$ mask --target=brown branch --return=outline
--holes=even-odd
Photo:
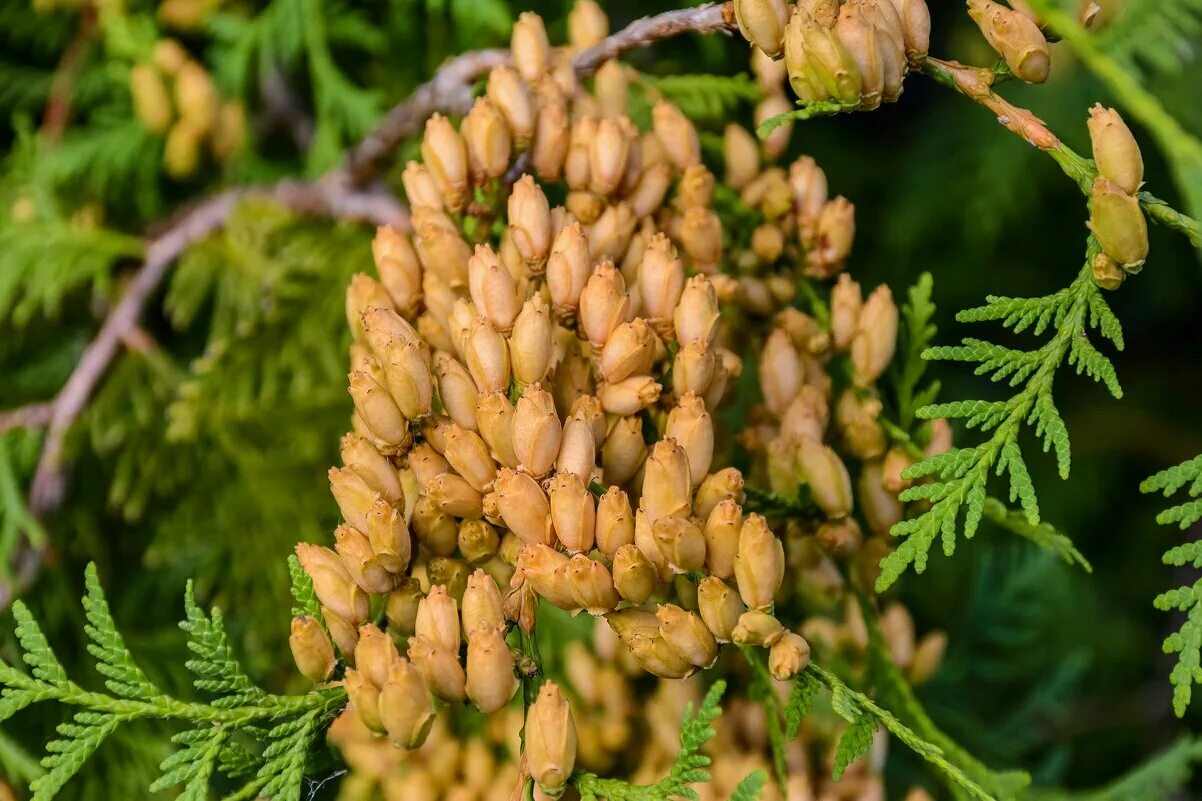
[[[63,461],[67,435],[121,346],[144,340],[137,335],[142,310],[161,283],[172,263],[190,246],[221,229],[237,204],[246,197],[268,196],[301,213],[386,224],[405,229],[409,227],[408,213],[386,188],[374,183],[381,167],[405,139],[418,133],[425,120],[435,112],[464,115],[473,101],[473,84],[496,66],[510,63],[508,50],[482,50],[463,54],[449,61],[399,105],[393,108],[360,144],[348,152],[345,164],[312,183],[287,180],[269,187],[228,189],[186,209],[153,228],[142,264],[58,394],[51,402],[36,403],[0,414],[0,431],[17,426],[47,427],[46,437],[30,491],[30,509],[39,518],[56,509],[65,498],[66,478]],[[668,12],[640,19],[577,56],[573,64],[578,77],[588,77],[607,61],[626,52],[680,34],[725,32],[736,27],[731,1]],[[43,552],[27,544],[17,555],[22,581],[10,587],[0,583],[0,609],[36,575]]]

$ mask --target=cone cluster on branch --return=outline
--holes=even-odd
[[[930,15],[925,0],[800,0],[795,5],[784,0],[735,0],[734,9],[741,33],[765,58],[782,60],[791,88],[802,105],[828,100],[870,110],[885,102],[895,102],[901,94],[906,71],[925,60],[930,38]],[[774,115],[790,110],[787,101]]]
[[[869,572],[888,546],[875,536],[867,546],[850,512],[858,505],[877,533],[893,514],[888,486],[902,467],[885,445],[874,386],[893,356],[899,313],[885,287],[861,302],[859,286],[844,275],[835,289],[829,327],[792,307],[799,280],[831,278],[842,271],[854,238],[854,209],[844,198],[829,199],[825,173],[807,156],[785,169],[770,165],[773,149],[734,124],[723,135],[725,185],[703,164],[699,133],[678,108],[661,99],[652,109],[650,130],[640,132],[626,114],[625,66],[605,64],[587,92],[570,68],[572,54],[604,37],[608,25],[594,2],[580,2],[569,21],[570,46],[551,48],[541,18],[523,13],[513,30],[513,65],[494,69],[483,94],[459,124],[436,114],[425,125],[420,156],[401,175],[414,220],[412,234],[381,227],[373,243],[376,277],[360,273],[347,289],[346,314],[352,337],[348,385],[355,412],[329,485],[343,517],[332,549],[304,542],[296,548],[325,620],[295,619],[293,649],[299,669],[316,682],[341,677],[357,724],[407,750],[423,745],[441,705],[468,703],[487,714],[502,714],[530,671],[518,641],[534,633],[539,602],[596,618],[626,662],[662,678],[681,679],[716,663],[723,643],[764,649],[772,676],[783,682],[807,667],[811,645],[773,615],[778,601],[806,593],[837,611],[847,595],[834,561],[860,558]],[[626,730],[612,704],[582,690],[580,670],[570,693],[545,682],[525,721],[525,766],[544,793],[559,793],[577,759],[594,766],[614,757]],[[747,357],[756,360],[765,403],[739,438],[751,454],[758,485],[792,500],[805,485],[821,512],[805,519],[777,520],[745,509],[744,475],[729,464],[736,437],[715,424]],[[865,462],[856,492],[837,449]],[[831,373],[848,368],[854,386],[833,399]],[[373,608],[385,612],[386,628],[373,622]]]
[[[209,73],[175,39],[165,38],[155,43],[150,60],[131,66],[129,75],[130,91],[135,113],[142,126],[150,133],[164,136],[163,164],[168,174],[179,181],[192,176],[200,166],[204,147],[218,163],[225,164],[237,154],[243,143],[246,125],[245,110],[240,101],[222,101]]]
[[[1105,289],[1117,289],[1127,273],[1136,273],[1141,270],[1149,250],[1147,223],[1137,195],[1143,183],[1144,166],[1138,143],[1117,111],[1097,104],[1091,109],[1088,123],[1094,160],[1099,173],[1091,191],[1089,227],[1103,251],[1094,258],[1092,265],[1095,281]]]

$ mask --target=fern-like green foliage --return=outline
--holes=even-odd
[[[753,79],[744,72],[730,76],[698,74],[664,75],[641,75],[640,79],[645,91],[668,100],[679,107],[686,116],[701,123],[712,123],[726,121],[736,112],[741,104],[751,104],[759,99],[760,91]]]
[[[1177,653],[1178,660],[1170,675],[1170,681],[1174,687],[1173,704],[1176,715],[1183,716],[1190,702],[1193,684],[1202,683],[1202,578],[1190,584],[1162,593],[1155,600],[1155,606],[1162,611],[1186,612],[1186,618],[1179,631],[1166,638],[1163,645],[1165,653]],[[1160,513],[1156,521],[1162,525],[1178,525],[1183,531],[1202,519],[1202,455],[1152,476],[1140,485],[1144,493],[1159,492],[1168,497],[1188,486],[1186,493],[1189,499]],[[1163,556],[1164,563],[1179,568],[1189,565],[1195,568],[1202,567],[1202,539],[1170,548]]]
[[[999,500],[991,497],[986,499],[983,509],[983,517],[1001,527],[1028,540],[1042,549],[1054,554],[1068,564],[1078,566],[1091,574],[1092,565],[1075,546],[1070,538],[1045,520],[1033,525],[1023,512],[1009,508]]]
[[[48,744],[43,773],[31,782],[32,801],[50,801],[104,742],[125,723],[140,720],[178,720],[188,727],[171,738],[180,748],[160,764],[161,775],[150,788],[151,793],[175,787],[185,801],[201,801],[209,797],[210,782],[219,774],[243,783],[230,799],[272,798],[300,801],[309,749],[322,729],[346,701],[342,689],[321,689],[302,696],[271,695],[253,683],[232,653],[219,609],[207,613],[197,605],[190,583],[186,591],[184,628],[192,657],[185,665],[194,675],[194,687],[210,700],[186,701],[167,696],[137,665],[112,617],[93,564],[85,572],[86,593],[83,599],[88,646],[107,692],[88,690],[69,678],[28,608],[20,600],[13,605],[17,637],[29,674],[0,662],[0,720],[8,719],[32,703],[51,700],[77,708],[71,720],[58,726],[59,737]]]
[[[1196,59],[1196,39],[1202,32],[1202,0],[1129,0],[1122,5],[1121,14],[1098,34],[1099,43],[1111,57],[1120,61],[1127,70],[1139,73],[1149,69],[1166,72],[1177,72]]]
[[[907,298],[902,307],[897,354],[893,364],[893,385],[895,398],[896,426],[908,435],[915,423],[918,410],[933,403],[938,395],[941,383],[934,380],[924,383],[928,362],[923,357],[937,335],[937,328],[933,322],[936,309],[933,297],[933,279],[930,273],[923,273],[907,293]]]
[[[656,783],[648,785],[635,785],[616,779],[602,778],[584,770],[573,774],[571,782],[579,792],[582,801],[668,801],[674,799],[689,799],[696,801],[699,797],[692,785],[709,781],[711,777],[707,769],[712,761],[700,751],[716,735],[712,725],[721,714],[720,702],[726,686],[725,681],[717,680],[711,686],[695,711],[691,703],[686,709],[682,718],[680,751],[669,774]],[[744,789],[744,798],[753,798],[758,790]],[[743,784],[756,781],[749,776]]]
[[[1017,391],[1008,399],[995,401],[961,401],[928,405],[915,411],[920,419],[946,418],[964,420],[967,427],[991,434],[988,439],[976,446],[958,448],[921,460],[902,473],[908,480],[934,479],[902,491],[901,500],[929,502],[926,512],[896,524],[891,533],[905,538],[897,549],[883,560],[877,591],[888,589],[911,565],[919,574],[925,570],[931,546],[940,537],[945,555],[953,554],[959,531],[971,539],[985,513],[990,476],[1008,476],[1010,501],[1019,503],[1030,526],[1040,524],[1039,502],[1018,441],[1024,427],[1031,427],[1042,440],[1045,451],[1054,450],[1062,479],[1068,477],[1071,460],[1069,433],[1053,401],[1053,381],[1064,361],[1105,386],[1117,398],[1123,395],[1111,360],[1092,344],[1087,333],[1094,329],[1120,349],[1124,346],[1121,325],[1092,279],[1090,264],[1099,247],[1091,235],[1084,268],[1070,286],[1051,295],[1035,298],[989,297],[985,306],[960,312],[956,318],[962,322],[999,321],[1017,334],[1029,329],[1036,335],[1052,332],[1047,343],[1033,350],[1019,350],[976,338],[966,338],[960,346],[928,347],[923,358],[977,363],[976,373],[1006,383]]]
[[[1090,790],[1072,792],[1054,791],[1039,791],[1030,793],[1025,797],[1031,801],[1160,801],[1179,796],[1173,795],[1188,783],[1193,772],[1194,764],[1202,761],[1202,740],[1188,736],[1182,738],[1158,754],[1106,786]]]

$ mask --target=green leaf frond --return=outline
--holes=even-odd
[[[760,99],[760,90],[749,74],[740,73],[730,76],[701,74],[665,75],[640,75],[639,81],[650,99],[661,97],[677,105],[686,116],[701,123],[723,122],[733,116],[741,105],[754,103]]]
[[[1202,0],[1130,0],[1124,4],[1117,18],[1097,35],[1099,44],[1128,70],[1138,74],[1153,71],[1172,73],[1179,72],[1188,64],[1196,61],[1195,45],[1198,35],[1202,33]]]
[[[1030,793],[1027,797],[1032,801],[1161,801],[1171,797],[1188,783],[1193,773],[1194,764],[1202,761],[1202,740],[1187,736],[1180,739],[1172,745],[1115,781],[1101,788],[1082,791],[1039,791]]]
[[[1172,705],[1178,717],[1183,716],[1191,700],[1193,684],[1202,683],[1202,578],[1192,583],[1161,593],[1153,603],[1162,611],[1185,612],[1185,618],[1179,630],[1169,635],[1163,643],[1164,653],[1177,655],[1177,662],[1170,674],[1170,681],[1174,688]],[[1168,497],[1184,489],[1188,499],[1160,513],[1156,521],[1162,525],[1177,525],[1182,531],[1202,520],[1202,455],[1153,475],[1141,484],[1141,491],[1146,493],[1159,492]],[[1202,539],[1170,548],[1163,556],[1164,564],[1178,568],[1202,568]]]
[[[650,785],[634,785],[620,780],[603,778],[586,771],[577,771],[570,779],[584,801],[668,801],[672,799],[689,799],[695,801],[700,797],[690,785],[710,781],[710,775],[707,769],[711,762],[710,758],[702,754],[701,749],[716,735],[712,725],[721,714],[720,702],[726,686],[725,681],[719,680],[711,685],[700,705],[695,710],[691,704],[686,709],[682,718],[680,751],[669,774],[658,782]]]
[[[1009,531],[1030,541],[1042,549],[1058,557],[1068,564],[1078,566],[1092,574],[1092,567],[1088,560],[1077,549],[1070,538],[1045,520],[1033,526],[1027,519],[1023,512],[1011,509],[997,499],[992,497],[986,499],[983,509],[984,518]]]
[[[57,738],[48,744],[43,770],[30,784],[33,801],[50,801],[104,742],[127,722],[167,720],[182,722],[188,727],[171,738],[179,748],[160,764],[161,775],[149,789],[153,792],[178,787],[182,800],[201,801],[209,797],[210,782],[219,774],[230,778],[249,777],[232,798],[300,799],[308,753],[319,733],[346,701],[342,689],[320,689],[301,696],[273,696],[255,686],[245,674],[228,644],[219,610],[206,613],[197,605],[190,585],[185,595],[186,620],[182,623],[193,658],[187,662],[199,691],[215,696],[210,701],[187,701],[167,696],[140,669],[129,652],[111,614],[93,564],[86,569],[84,605],[89,650],[109,692],[90,691],[69,678],[28,608],[18,600],[13,607],[17,638],[28,673],[0,662],[0,720],[8,719],[32,703],[53,701],[77,708],[70,720],[59,725]],[[255,744],[253,751],[245,746],[248,740]]]
[[[923,357],[937,334],[937,328],[933,322],[936,308],[933,298],[933,280],[930,273],[923,273],[907,293],[907,299],[901,310],[901,322],[897,354],[893,364],[893,385],[896,397],[896,423],[901,430],[909,434],[915,423],[917,410],[933,403],[940,389],[939,381],[931,381],[923,385],[928,363]]]
[[[896,550],[884,559],[876,590],[885,591],[911,566],[918,573],[924,572],[935,538],[941,539],[945,555],[953,555],[959,533],[971,539],[985,513],[990,477],[1007,477],[1010,503],[1019,503],[1028,526],[1039,526],[1041,518],[1037,496],[1018,439],[1024,428],[1032,428],[1046,451],[1054,451],[1061,478],[1069,477],[1071,454],[1068,431],[1053,399],[1054,379],[1064,362],[1106,386],[1115,398],[1123,396],[1111,361],[1088,341],[1088,331],[1095,330],[1121,350],[1123,343],[1121,328],[1093,281],[1089,264],[1099,248],[1091,235],[1086,255],[1086,265],[1068,288],[1041,298],[989,297],[986,305],[957,314],[960,322],[996,321],[1018,333],[1030,329],[1036,335],[1051,333],[1047,342],[1034,350],[1018,350],[978,339],[966,338],[961,345],[927,348],[924,358],[977,363],[976,374],[988,374],[994,382],[1004,381],[1017,391],[1004,401],[964,401],[923,406],[914,413],[919,419],[956,418],[990,436],[979,444],[922,459],[902,473],[907,480],[931,479],[901,492],[902,501],[926,501],[930,505],[918,516],[896,523],[891,533],[904,539]]]

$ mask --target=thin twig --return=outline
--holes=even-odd
[[[48,424],[53,412],[53,402],[36,402],[4,412],[0,412],[0,433],[15,428],[39,428]]]

